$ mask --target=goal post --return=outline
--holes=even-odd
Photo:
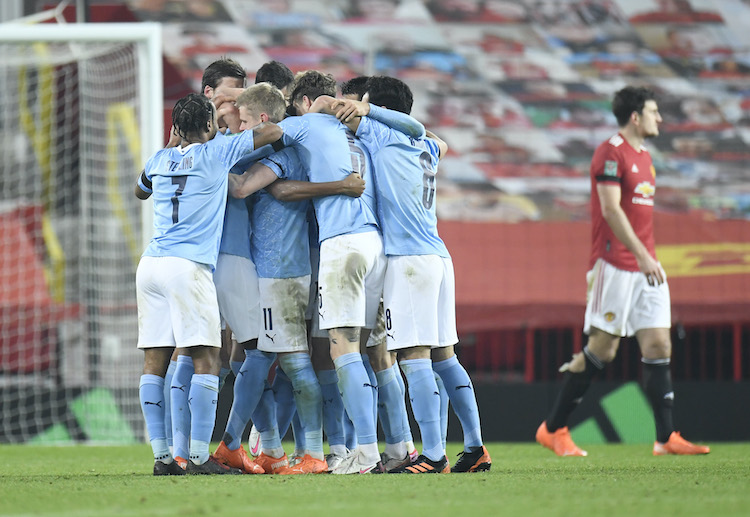
[[[163,144],[162,30],[158,23],[38,24],[0,23],[0,177],[0,442],[60,443],[69,441],[120,442],[144,438],[137,392],[143,357],[136,349],[137,327],[134,278],[138,258],[152,231],[151,202],[138,201],[133,194],[136,177],[148,157]]]

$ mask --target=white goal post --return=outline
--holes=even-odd
[[[143,426],[138,397],[138,381],[142,367],[142,355],[136,350],[137,330],[134,278],[138,258],[151,233],[151,202],[138,201],[133,194],[136,177],[148,157],[163,145],[162,27],[157,23],[41,24],[0,23],[0,177],[0,438],[0,442],[64,443],[74,441],[119,443],[143,439]]]

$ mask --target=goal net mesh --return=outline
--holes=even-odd
[[[25,42],[4,41],[0,30],[0,190],[0,434],[0,442],[62,443],[74,441],[121,443],[144,438],[137,390],[143,355],[136,350],[137,326],[134,280],[137,261],[142,249],[142,207],[133,194],[135,177],[142,167],[141,136],[145,118],[160,115],[141,112],[143,95],[161,95],[161,92],[139,91],[138,43],[105,41]]]

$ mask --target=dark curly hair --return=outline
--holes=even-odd
[[[306,95],[312,102],[321,95],[336,96],[336,82],[331,74],[327,74],[314,70],[308,70],[306,71],[297,73],[291,87],[291,93],[289,97],[290,102],[294,102]]]
[[[397,78],[386,76],[374,76],[369,79],[367,83],[367,91],[369,94],[369,102],[374,105],[379,106],[383,106],[389,109],[401,112],[406,114],[410,114],[413,103],[413,96],[411,90],[407,84]]]
[[[357,95],[360,101],[367,91],[367,83],[370,78],[369,76],[358,76],[344,82],[340,86],[342,95]]]
[[[214,108],[210,100],[201,94],[191,93],[177,101],[172,111],[172,123],[180,137],[187,140],[187,135],[191,133],[198,134],[209,131],[208,125],[213,119]]]

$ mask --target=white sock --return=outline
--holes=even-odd
[[[369,444],[359,444],[358,448],[359,448],[360,457],[364,460],[365,463],[376,463],[380,461],[380,456],[377,441]]]
[[[404,458],[408,455],[407,451],[407,447],[405,442],[401,441],[401,442],[394,444],[390,444],[386,443],[385,450],[384,452],[389,456],[396,459],[400,459]]]

